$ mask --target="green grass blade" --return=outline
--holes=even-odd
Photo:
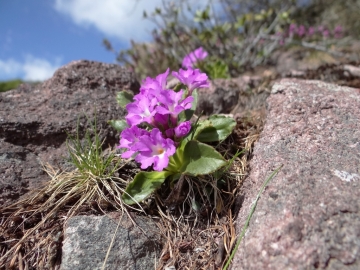
[[[257,205],[257,203],[263,191],[270,181],[271,180],[272,180],[282,167],[284,165],[281,165],[271,174],[263,184],[254,202],[246,221],[244,226],[239,237],[235,246],[232,252],[223,269],[224,270],[226,270],[229,266],[241,242],[242,238],[243,238],[248,227],[253,214]]]

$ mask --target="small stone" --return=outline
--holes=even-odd
[[[154,268],[156,258],[158,258],[161,250],[161,242],[157,233],[158,229],[154,222],[150,218],[140,217],[132,217],[137,225],[135,226],[127,216],[123,215],[120,221],[106,216],[78,216],[70,218],[67,223],[65,230],[62,251],[62,259],[61,270],[101,270],[107,253],[113,239],[113,244],[111,248],[105,265],[105,269],[127,270],[130,269],[146,270]],[[119,221],[120,224],[117,230]]]

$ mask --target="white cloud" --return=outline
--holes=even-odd
[[[53,76],[54,72],[59,68],[60,64],[60,59],[56,59],[55,63],[51,63],[47,60],[34,57],[30,55],[26,57],[26,60],[22,68],[25,74],[24,77],[25,80],[38,81],[42,81],[47,79]]]
[[[132,39],[136,41],[142,41],[149,40],[151,31],[155,26],[149,19],[143,19],[143,13],[144,9],[150,15],[156,7],[161,7],[163,0],[55,0],[55,8],[57,11],[67,15],[78,25],[83,26],[93,26],[106,35],[112,36],[124,41]],[[204,4],[209,0],[198,0],[196,4],[204,6]]]
[[[134,39],[138,41],[147,39],[154,25],[149,26],[149,21],[142,19],[143,10],[153,10],[157,5],[161,4],[161,0],[144,0],[146,1],[123,0],[55,0],[55,9],[60,12],[70,16],[73,21],[78,25],[83,26],[93,26],[103,33],[107,35],[119,38],[121,40],[127,40]]]
[[[26,55],[24,61],[20,62],[13,59],[1,60],[0,58],[0,80],[6,80],[18,78],[28,81],[42,81],[52,77],[54,72],[60,67],[61,60],[57,59],[52,63],[45,59],[37,58],[30,55]]]
[[[21,64],[18,62],[12,59],[10,59],[6,61],[4,61],[0,59],[0,72],[4,77],[7,76],[11,76],[15,74],[17,74],[21,72]]]

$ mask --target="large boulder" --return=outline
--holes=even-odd
[[[76,133],[78,118],[80,122],[79,130],[81,138],[86,128],[87,117],[94,120],[95,110],[98,127],[101,131],[106,145],[113,145],[118,142],[118,134],[106,123],[110,119],[119,119],[125,115],[125,111],[119,107],[115,99],[117,91],[124,89],[137,93],[139,89],[139,84],[132,73],[117,65],[88,61],[74,61],[56,71],[52,78],[39,85],[22,85],[18,89],[0,94],[0,205],[7,204],[17,199],[26,192],[39,186],[49,179],[42,169],[42,164],[49,163],[57,167],[61,167],[67,154],[66,142],[67,132]]]
[[[348,88],[316,81],[305,81],[293,79],[284,79],[273,86],[271,95],[266,102],[268,112],[265,126],[260,139],[255,146],[250,166],[250,174],[243,187],[245,198],[237,219],[237,230],[240,231],[244,225],[251,206],[261,186],[271,172],[283,164],[282,169],[270,183],[261,196],[251,220],[250,225],[232,263],[232,269],[360,269],[360,116],[360,89]]]

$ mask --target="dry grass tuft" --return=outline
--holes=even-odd
[[[69,172],[61,172],[57,171],[49,165],[44,168],[51,178],[50,182],[43,188],[30,194],[24,199],[14,204],[1,209],[1,234],[4,239],[0,251],[0,269],[56,269],[60,262],[61,256],[60,252],[64,225],[69,218],[75,215],[84,214],[97,214],[112,210],[126,212],[129,210],[122,204],[121,195],[124,191],[127,181],[119,177],[102,178],[89,174],[87,178],[77,170]]]

